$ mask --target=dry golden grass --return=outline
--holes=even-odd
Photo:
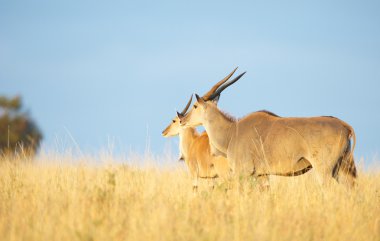
[[[184,168],[137,166],[133,167],[119,164],[113,164],[110,156],[110,164],[94,165],[86,164],[86,159],[79,164],[68,164],[62,156],[62,161],[29,163],[22,162],[12,163],[3,160],[0,164],[0,239],[9,241],[16,240],[174,240],[364,240],[380,240],[380,172],[360,172],[357,189],[349,191],[339,185],[328,187],[320,187],[311,173],[295,178],[271,178],[271,191],[263,193],[258,191],[254,182],[242,181],[242,187],[225,192],[222,185],[211,191],[207,185],[201,185],[197,195],[193,194],[190,181]]]

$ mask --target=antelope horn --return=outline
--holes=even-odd
[[[229,82],[225,84],[222,86],[209,97],[208,100],[212,100],[214,99],[221,94],[221,92],[229,86],[233,84],[241,78],[246,72],[244,72]]]
[[[204,94],[202,98],[205,100],[209,100],[209,97],[223,84],[227,81],[228,81],[230,77],[234,74],[238,67],[236,67],[232,72],[216,84],[205,94]]]
[[[191,104],[193,96],[193,95],[192,93],[191,97],[186,106],[181,113],[178,113],[183,116],[186,114],[186,113]]]

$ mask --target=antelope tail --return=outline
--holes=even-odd
[[[355,166],[353,153],[356,145],[356,136],[354,131],[352,127],[348,124],[344,122],[343,121],[344,126],[349,130],[349,135],[347,136],[351,139],[352,137],[353,142],[352,149],[350,143],[347,147],[347,149],[343,156],[343,159],[341,165],[342,170],[347,173],[351,175],[356,178],[357,176],[357,170]]]

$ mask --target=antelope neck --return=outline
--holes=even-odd
[[[205,129],[208,134],[211,144],[215,147],[220,151],[226,154],[230,140],[232,137],[233,130],[236,125],[235,121],[228,117],[221,111],[215,107],[215,112],[213,113],[212,118],[205,119],[203,125]]]
[[[187,155],[189,151],[189,149],[195,138],[197,136],[196,129],[192,127],[184,127],[186,128],[182,128],[179,133],[180,149],[183,154]]]

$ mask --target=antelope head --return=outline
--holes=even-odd
[[[180,125],[180,117],[181,119],[185,115],[191,104],[193,95],[191,95],[190,99],[187,104],[186,106],[182,111],[181,113],[177,112],[177,114],[172,120],[170,124],[162,131],[162,135],[165,137],[168,137],[178,135],[181,128],[182,128]]]
[[[220,95],[224,89],[233,84],[241,78],[246,72],[244,72],[229,82],[224,84],[228,79],[224,81],[222,85],[214,90],[211,94],[201,97],[196,94],[197,100],[190,111],[184,116],[180,118],[180,126],[190,126],[194,127],[197,126],[202,125],[207,115],[206,114],[217,108],[217,103],[219,99]],[[231,76],[236,70],[235,70],[228,76]]]

